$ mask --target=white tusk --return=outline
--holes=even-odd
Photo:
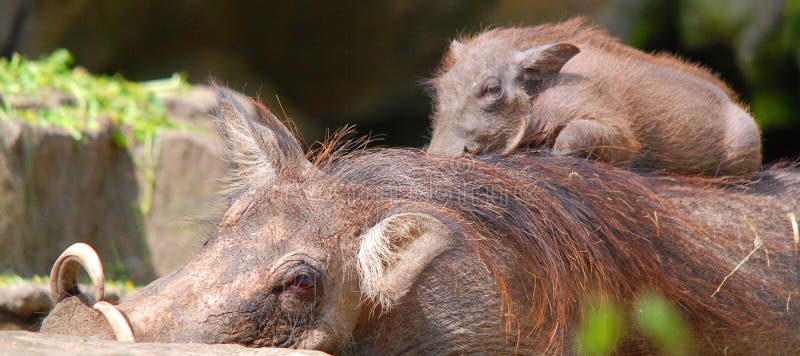
[[[62,253],[54,264],[50,276],[50,284],[51,298],[54,303],[58,303],[62,298],[69,296],[70,291],[77,287],[77,278],[80,265],[86,270],[91,280],[95,300],[100,302],[104,297],[104,274],[102,264],[99,257],[94,249],[86,243],[75,243],[69,247]]]
[[[105,301],[99,301],[93,305],[93,308],[103,314],[113,330],[116,340],[119,341],[135,342],[135,339],[129,323],[123,314],[113,305]]]
[[[503,150],[502,155],[508,155],[512,153],[517,150],[526,138],[529,126],[527,117],[522,117],[516,134],[513,139],[509,141],[507,145]]]

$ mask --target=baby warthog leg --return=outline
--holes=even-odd
[[[639,144],[627,130],[621,130],[598,121],[589,119],[575,119],[567,123],[558,135],[555,141],[553,150],[555,154],[589,158],[594,158],[612,163],[628,161],[639,153],[640,149]]]

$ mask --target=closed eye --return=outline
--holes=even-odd
[[[289,281],[284,285],[285,288],[296,292],[302,292],[314,289],[316,284],[315,278],[307,274],[303,273],[295,276]]]
[[[491,95],[494,96],[498,95],[501,91],[501,87],[500,87],[499,83],[494,83],[483,87],[480,95],[483,96]]]
[[[479,97],[488,97],[497,98],[503,96],[503,89],[501,83],[498,78],[494,77],[490,77],[485,80],[481,87],[481,91],[479,93]]]
[[[280,287],[282,293],[290,293],[299,297],[306,298],[310,298],[314,297],[318,294],[320,287],[318,275],[310,271],[298,271],[291,274],[283,280],[281,288]]]

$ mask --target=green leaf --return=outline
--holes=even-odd
[[[684,355],[688,354],[692,347],[693,339],[687,322],[683,319],[681,315],[671,304],[658,294],[652,293],[644,293],[637,298],[634,309],[634,316],[637,326],[644,335],[658,347],[662,354],[669,355]]]
[[[605,355],[610,354],[615,350],[622,339],[625,333],[623,314],[617,305],[610,299],[597,296],[590,298],[585,309],[585,316],[583,321],[579,327],[576,339],[576,348],[579,354],[584,355]]]
[[[115,140],[123,138],[141,142],[163,127],[178,127],[179,125],[170,121],[159,97],[165,94],[184,91],[189,87],[183,75],[175,74],[168,78],[141,83],[130,82],[120,75],[107,76],[91,74],[82,67],[71,67],[75,59],[66,49],[59,49],[37,60],[29,60],[18,54],[13,54],[10,59],[0,57],[0,94],[12,100],[41,103],[37,107],[17,106],[7,103],[0,110],[0,114],[4,119],[17,118],[37,125],[61,127],[77,139],[83,138],[87,132],[99,129],[101,121],[107,118],[116,129],[127,127],[134,134],[128,137],[118,136]],[[69,99],[55,105],[50,105],[49,101],[62,95]],[[116,146],[127,147],[117,140]]]

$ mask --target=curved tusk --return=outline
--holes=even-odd
[[[508,143],[503,150],[502,155],[508,155],[512,153],[518,149],[526,138],[529,124],[528,125],[529,118],[526,116],[522,117],[516,134]]]
[[[102,264],[99,257],[94,249],[86,243],[75,243],[66,249],[59,257],[54,264],[50,276],[50,284],[51,298],[55,304],[66,297],[77,293],[77,278],[80,266],[86,270],[92,282],[92,288],[95,300],[100,302],[104,297],[104,274]]]
[[[110,325],[117,341],[122,341],[135,342],[135,340],[131,327],[126,318],[115,306],[105,301],[99,301],[93,305],[93,308],[103,314]]]

